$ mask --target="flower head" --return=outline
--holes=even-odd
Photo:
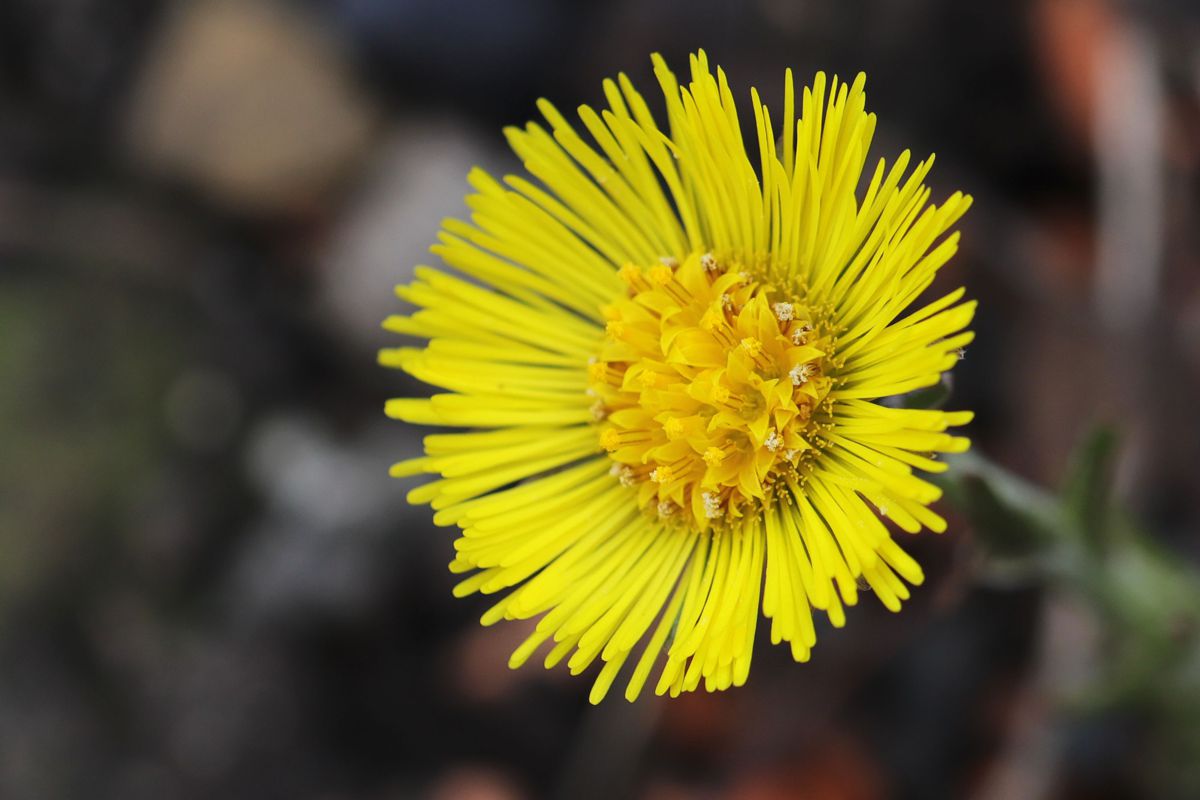
[[[605,83],[608,110],[579,109],[582,132],[544,100],[539,105],[550,129],[534,123],[505,133],[533,178],[470,173],[472,222],[447,221],[433,251],[465,278],[425,266],[397,293],[420,309],[384,323],[396,333],[429,339],[427,347],[385,349],[380,359],[448,392],[430,398],[389,400],[388,414],[413,423],[480,429],[426,436],[425,456],[395,465],[393,475],[432,473],[441,477],[412,491],[409,500],[434,506],[434,523],[461,527],[451,571],[467,575],[454,592],[500,595],[482,622],[538,617],[536,629],[509,660],[515,668],[545,645],[547,668],[565,659],[574,674],[600,661],[591,696],[597,702],[627,665],[627,698],[636,698],[657,665],[656,692],[723,689],[746,681],[760,605],[774,643],[788,642],[796,660],[806,661],[815,642],[814,608],[840,627],[863,582],[892,611],[923,578],[921,569],[897,544],[883,516],[902,531],[945,530],[945,522],[928,507],[941,492],[917,474],[946,468],[930,454],[965,450],[969,442],[946,429],[969,422],[971,413],[899,409],[875,401],[933,384],[957,362],[974,309],[960,290],[908,312],[957,248],[957,234],[945,235],[971,203],[959,192],[935,207],[923,182],[933,158],[911,167],[908,153],[872,169],[865,192],[858,192],[876,119],[865,110],[862,74],[850,85],[818,74],[797,105],[790,71],[786,74],[781,129],[752,90],[757,160],[750,160],[727,77],[700,52],[691,58],[691,82],[682,87],[660,58],[653,58],[670,122],[664,132],[626,76]]]

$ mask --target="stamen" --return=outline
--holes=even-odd
[[[658,373],[647,369],[638,375],[639,382],[646,388],[653,388],[660,385],[662,382]]]
[[[718,270],[718,264],[711,251],[702,255],[700,259],[701,265],[706,272],[712,272]]]
[[[653,283],[659,286],[666,286],[671,283],[674,278],[673,269],[665,264],[657,265],[650,270],[650,278]]]
[[[622,486],[629,487],[636,485],[636,473],[629,465],[615,464],[609,473],[616,476]]]
[[[657,467],[651,471],[649,476],[651,481],[660,484],[666,484],[674,477],[670,467],[665,465]]]
[[[629,286],[633,290],[640,291],[645,288],[645,282],[643,278],[641,268],[631,263],[625,263],[618,271],[618,277]]]
[[[737,345],[737,340],[733,334],[726,326],[722,325],[709,331],[715,340],[727,348],[731,349]]]
[[[593,418],[597,421],[603,421],[608,415],[608,411],[603,401],[601,400],[597,400],[589,407]]]
[[[800,386],[807,382],[813,373],[811,365],[807,363],[802,363],[794,366],[788,373],[793,385]]]
[[[764,445],[768,451],[773,453],[779,450],[783,446],[784,441],[777,431],[771,430],[764,441]]]
[[[691,295],[682,286],[675,282],[674,271],[679,265],[675,259],[668,257],[660,259],[661,263],[651,268],[649,273],[651,282],[663,291],[681,307],[689,305],[691,301]]]
[[[669,517],[676,513],[678,506],[670,500],[660,501],[657,507],[657,512],[659,517],[664,519]]]
[[[707,491],[702,494],[705,515],[707,519],[716,519],[722,517],[721,503],[719,495],[715,492]]]
[[[646,431],[637,429],[621,431],[610,426],[601,435],[600,440],[601,446],[610,452],[617,450],[624,446],[628,446],[650,441],[650,434]]]
[[[588,366],[589,381],[594,385],[604,385],[619,386],[623,380],[626,365],[616,365],[606,362],[599,362]]]
[[[794,307],[792,303],[784,302],[776,302],[773,307],[776,318],[781,322],[787,322],[793,320],[794,316]]]

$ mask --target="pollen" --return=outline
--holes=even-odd
[[[615,313],[653,335],[621,338],[611,321],[597,359],[606,369],[590,385],[607,411],[600,443],[617,461],[645,466],[641,479],[633,477],[639,503],[649,516],[662,518],[661,503],[672,502],[689,526],[702,531],[769,506],[775,500],[766,487],[797,474],[796,452],[820,447],[817,436],[824,417],[813,412],[825,406],[833,381],[822,377],[821,362],[830,359],[833,345],[805,323],[814,335],[799,349],[791,337],[798,318],[815,319],[816,312],[787,287],[763,281],[735,262],[718,266],[709,253],[692,253],[672,271],[662,263],[630,270],[651,276],[643,288],[621,302]]]
[[[711,491],[702,493],[702,497],[703,507],[706,519],[712,520],[720,518],[722,514],[720,498],[716,493]]]
[[[618,464],[614,464],[610,470],[610,474],[618,478],[619,482],[624,486],[633,486],[636,482],[636,475],[632,468],[627,465]]]
[[[811,376],[814,368],[808,363],[801,363],[794,366],[788,373],[793,385],[798,386],[805,384]]]
[[[665,286],[671,283],[674,277],[674,273],[671,267],[664,263],[661,263],[651,268],[650,273],[650,278],[653,283],[659,286]]]
[[[642,385],[647,388],[654,388],[660,384],[660,379],[658,373],[650,370],[646,370],[639,375],[639,380]]]

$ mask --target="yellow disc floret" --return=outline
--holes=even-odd
[[[605,409],[599,441],[616,463],[638,469],[624,474],[645,476],[633,481],[643,510],[701,530],[718,527],[774,502],[774,487],[803,478],[807,462],[820,446],[819,434],[834,366],[829,337],[818,312],[804,304],[799,292],[763,282],[709,254],[694,253],[679,262],[667,259],[645,268],[627,264],[622,270],[629,296],[611,305],[604,346],[589,370],[590,387]],[[663,514],[665,508],[686,510],[685,514]]]

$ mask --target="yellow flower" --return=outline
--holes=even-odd
[[[396,477],[428,472],[441,477],[410,492],[410,502],[432,504],[435,524],[462,528],[450,570],[467,575],[454,594],[499,594],[481,622],[538,617],[536,629],[509,659],[516,668],[545,644],[547,668],[565,659],[574,674],[602,661],[590,698],[597,703],[632,656],[626,698],[635,699],[658,663],[657,693],[723,689],[747,680],[760,603],[774,643],[788,642],[795,660],[806,661],[815,642],[814,608],[840,628],[862,582],[893,611],[923,579],[921,568],[894,541],[884,516],[902,531],[945,530],[945,521],[927,507],[941,492],[915,473],[944,470],[935,453],[966,450],[968,440],[945,432],[972,419],[970,412],[895,409],[877,401],[933,384],[956,362],[975,308],[960,289],[904,315],[956,250],[958,234],[945,235],[971,203],[959,192],[935,207],[923,182],[934,160],[878,162],[859,193],[876,117],[866,112],[862,74],[850,85],[818,74],[797,108],[791,72],[786,73],[781,132],[752,89],[756,158],[750,158],[726,76],[700,52],[691,58],[691,83],[682,88],[659,56],[652,59],[666,102],[669,129],[659,129],[645,101],[624,75],[604,83],[608,110],[578,109],[590,143],[547,101],[538,105],[549,124],[504,131],[532,178],[470,172],[472,222],[448,220],[433,251],[458,274],[422,266],[398,294],[420,310],[385,321],[388,330],[429,340],[427,347],[384,349],[380,361],[449,391],[429,398],[389,400],[387,414],[410,423],[484,429],[426,436],[424,456],[394,465]]]

